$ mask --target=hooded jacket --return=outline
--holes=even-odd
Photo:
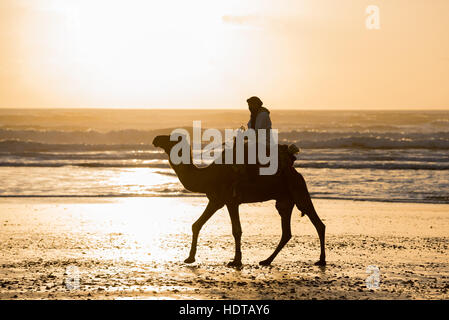
[[[261,129],[271,129],[272,124],[271,122],[270,115],[269,117],[270,112],[267,108],[263,107],[259,107],[257,111],[251,113],[251,117],[248,123],[248,129],[252,129],[256,130]]]

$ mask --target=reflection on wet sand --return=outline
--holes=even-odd
[[[202,198],[177,198],[27,199],[1,199],[0,206],[1,239],[0,298],[59,299],[63,298],[108,299],[309,299],[408,299],[412,298],[447,299],[449,272],[447,231],[449,227],[448,205],[362,202],[329,200],[315,200],[317,209],[328,227],[328,265],[323,269],[312,264],[319,253],[319,242],[313,227],[307,218],[301,218],[296,208],[292,221],[293,237],[270,267],[259,267],[258,262],[270,254],[280,238],[280,222],[272,203],[241,206],[243,266],[240,270],[226,267],[226,263],[232,258],[234,245],[228,213],[223,208],[205,225],[200,235],[196,263],[188,266],[182,262],[188,254],[191,234],[191,225],[201,213],[208,199]],[[366,282],[368,265],[376,265],[380,270],[380,288],[368,290]],[[70,265],[79,269],[79,289],[69,291],[66,285]]]

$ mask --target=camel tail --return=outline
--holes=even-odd
[[[292,190],[293,195],[292,195],[296,206],[301,212],[301,216],[307,215],[316,214],[315,208],[314,207],[307,187],[306,182],[302,175],[294,169],[295,175],[294,173],[295,179],[290,183],[294,186],[289,190]]]

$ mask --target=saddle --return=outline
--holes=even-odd
[[[296,159],[296,155],[301,151],[294,143],[289,145],[278,145],[278,167],[277,171],[275,175],[279,175],[288,167],[292,167]],[[264,165],[257,164],[247,164],[247,157],[245,153],[245,164],[233,164],[232,167],[235,172],[241,175],[249,175],[254,178],[254,173],[258,174],[258,169]]]
[[[242,165],[232,165],[233,170],[236,175],[236,177],[232,186],[232,196],[236,198],[239,194],[238,189],[251,187],[251,185],[257,186],[257,178],[259,175],[259,168],[264,166],[257,164],[250,164],[246,163]],[[298,147],[293,144],[288,145],[278,145],[278,168],[275,176],[281,176],[286,169],[293,166],[296,156],[300,151]]]

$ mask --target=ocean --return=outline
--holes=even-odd
[[[73,197],[198,196],[185,190],[169,167],[166,155],[151,145],[152,139],[159,134],[168,134],[175,128],[191,128],[193,121],[201,120],[203,128],[235,129],[248,122],[249,114],[247,110],[186,110],[68,109],[1,109],[0,117],[0,197]],[[302,149],[294,166],[306,179],[312,198],[399,202],[436,203],[449,203],[449,111],[303,111],[271,110],[273,127],[279,130],[280,143],[294,143]]]

